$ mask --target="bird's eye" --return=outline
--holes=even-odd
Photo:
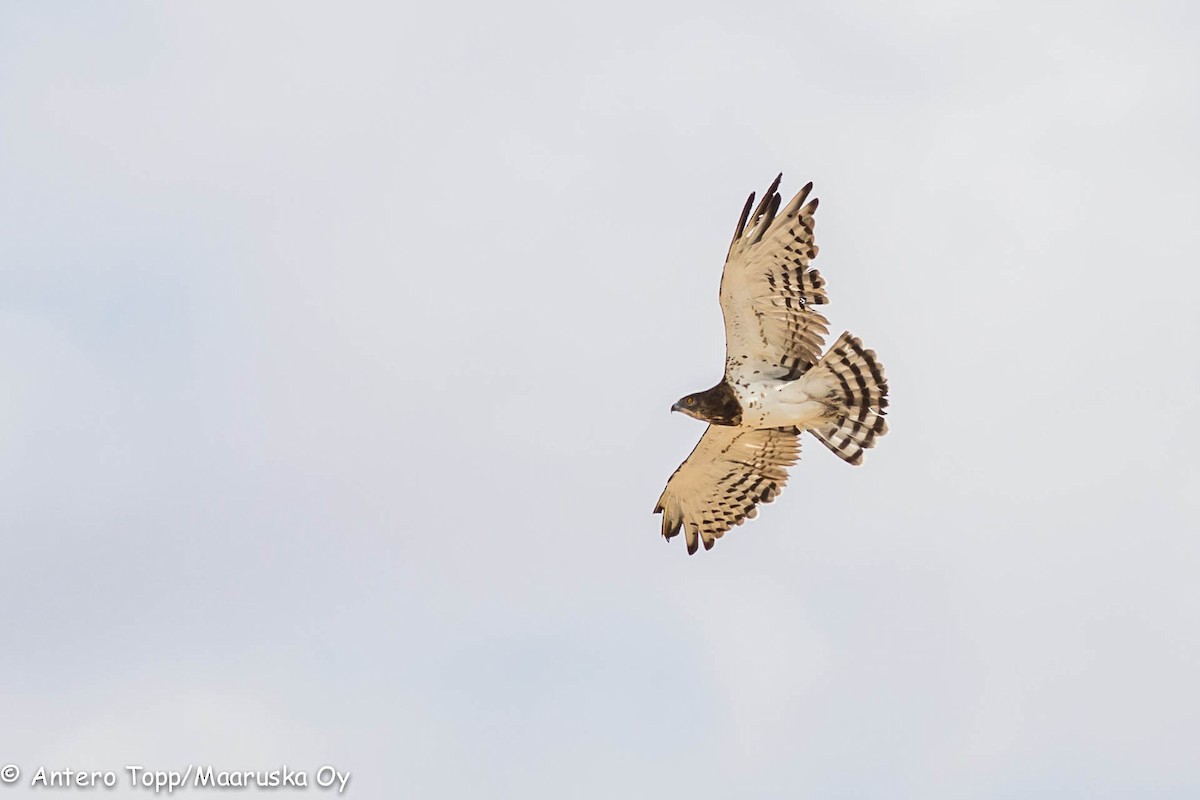
[[[685,401],[687,405],[691,406],[695,404],[695,398],[691,397],[688,397]]]

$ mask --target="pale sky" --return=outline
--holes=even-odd
[[[1200,465],[1200,311],[1200,156],[1200,12],[1193,3],[650,3],[40,3],[0,4],[0,605],[0,764],[54,768],[340,768],[354,774],[347,796],[481,798],[1195,798],[1200,791]],[[757,518],[696,557],[661,539],[653,502],[704,426],[667,410],[680,395],[712,386],[724,365],[717,283],[741,203],[783,171],[785,195],[813,179],[832,335],[849,328],[881,356],[892,388],[891,433],[854,469],[808,438],[786,491]]]

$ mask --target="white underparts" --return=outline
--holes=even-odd
[[[758,382],[734,383],[733,388],[743,411],[742,427],[767,428],[794,426],[803,429],[817,427],[835,415],[839,402],[835,377],[817,367],[794,381],[769,380]]]

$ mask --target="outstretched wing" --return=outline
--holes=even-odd
[[[671,477],[653,512],[663,514],[662,533],[667,540],[684,530],[689,554],[696,552],[700,540],[708,550],[729,529],[756,515],[756,505],[760,502],[769,502],[777,496],[787,481],[786,468],[798,461],[800,448],[799,439],[794,429],[746,429],[737,427],[710,425],[692,452]]]
[[[778,176],[751,215],[755,197],[753,192],[747,201],[734,234],[722,276],[720,298],[726,329],[726,378],[732,382],[740,378],[794,380],[820,359],[829,322],[812,307],[827,303],[823,279],[809,264],[818,252],[813,233],[817,198],[805,203],[812,188],[811,181],[780,211],[781,197],[777,191],[782,175]]]

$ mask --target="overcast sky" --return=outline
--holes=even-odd
[[[353,773],[349,797],[1190,798],[1200,793],[1200,466],[1199,158],[1200,12],[1190,3],[769,2],[765,3],[39,3],[0,4],[0,609],[0,761],[22,767],[263,769],[331,764]],[[717,283],[741,203],[783,171],[785,195],[813,179],[832,334],[848,328],[879,353],[892,385],[891,433],[854,469],[808,438],[786,491],[755,520],[694,557],[661,539],[653,502],[704,426],[667,410],[679,396],[713,385],[724,365]]]

